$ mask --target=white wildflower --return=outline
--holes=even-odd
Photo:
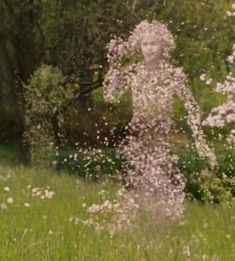
[[[36,187],[37,188],[33,188],[32,191],[32,193],[35,193],[40,189]]]
[[[11,189],[7,186],[3,188],[4,191],[9,192],[10,190]]]
[[[206,80],[206,84],[209,85],[214,81],[210,78],[211,79]]]
[[[7,198],[7,203],[9,204],[13,204],[14,200],[12,197],[8,197],[10,198]]]
[[[6,203],[2,203],[0,206],[0,207],[2,210],[6,210],[7,208],[7,204]]]
[[[28,203],[26,202],[25,201],[24,205],[27,209],[28,208],[32,206]]]
[[[204,73],[200,75],[200,79],[201,81],[205,81],[206,79],[206,74]]]
[[[52,199],[54,197],[55,193],[54,191],[50,191],[46,190],[45,193],[45,198]]]

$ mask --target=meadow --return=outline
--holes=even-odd
[[[231,261],[235,260],[235,204],[227,205],[212,205],[186,201],[185,216],[181,221],[174,223],[157,222],[146,214],[141,214],[138,223],[130,229],[111,234],[105,229],[101,230],[94,226],[90,226],[88,208],[92,205],[114,197],[119,186],[108,180],[99,183],[89,182],[74,175],[37,168],[26,168],[15,163],[11,150],[5,153],[9,157],[5,161],[2,154],[0,169],[0,260],[13,261],[41,260],[45,261],[108,260],[155,260],[175,260],[218,260]]]

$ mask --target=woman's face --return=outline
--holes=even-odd
[[[145,62],[149,63],[154,62],[156,62],[160,60],[162,56],[162,48],[160,39],[158,39],[155,37],[153,37],[153,34],[147,33],[146,33],[143,38],[141,42],[141,49]]]

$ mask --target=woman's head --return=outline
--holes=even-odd
[[[143,55],[145,62],[150,63],[160,60],[162,60],[161,59],[163,55],[163,47],[161,41],[161,39],[155,35],[154,35],[150,32],[146,32],[143,36],[140,43],[140,49]]]
[[[143,51],[142,52],[145,59],[158,58],[169,58],[171,53],[175,48],[175,43],[173,35],[171,34],[166,25],[156,21],[149,22],[145,20],[138,24],[135,28],[131,34],[128,40],[132,49]]]
[[[175,48],[175,43],[173,35],[171,34],[166,25],[159,22],[155,20],[151,22],[146,21],[148,20],[144,20],[140,23],[139,23],[131,33],[127,41],[125,41],[121,38],[118,37],[111,40],[107,47],[109,48],[108,55],[108,59],[111,66],[117,67],[121,66],[122,57],[127,56],[132,54],[136,51],[141,51],[144,57],[145,61],[149,62],[150,60],[154,61],[156,59],[170,59],[171,53]]]

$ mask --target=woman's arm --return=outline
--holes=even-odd
[[[104,82],[104,97],[105,101],[109,102],[113,102],[117,101],[124,92],[130,88],[131,84],[131,79],[133,74],[133,70],[134,66],[130,66],[122,67],[122,60],[126,55],[130,55],[131,51],[130,47],[130,43],[125,41],[119,37],[114,37],[107,46],[108,50],[107,56],[109,64],[109,70],[105,77]]]
[[[104,79],[104,93],[103,91],[104,100],[108,102],[114,102],[118,100],[124,92],[130,89],[131,84],[131,80],[133,71],[133,67],[129,66],[129,67],[122,69],[110,68]]]
[[[199,107],[192,94],[189,88],[186,86],[187,82],[187,78],[182,69],[183,68],[175,68],[174,73],[174,88],[176,88],[178,96],[183,100],[185,108],[186,108],[188,114],[187,119],[187,121],[191,128],[193,137],[195,142],[195,146],[200,157],[204,158],[208,158],[211,166],[213,167],[217,164],[216,159],[216,157],[214,153],[209,147],[206,142],[206,140],[202,129],[201,122],[201,117],[199,109]]]

